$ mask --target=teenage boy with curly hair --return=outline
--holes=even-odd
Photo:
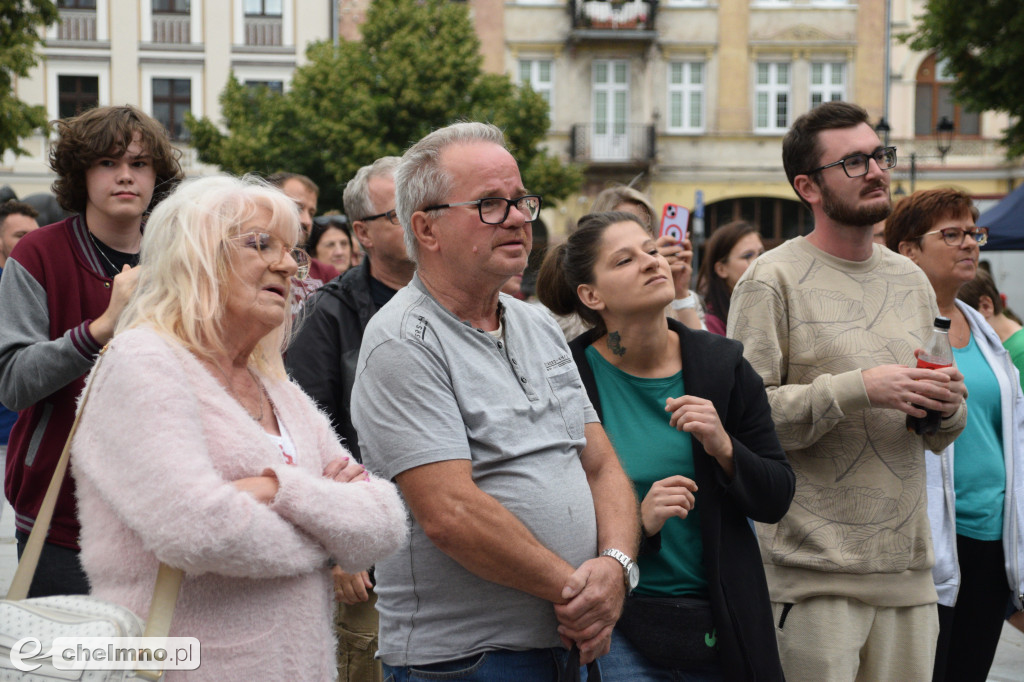
[[[100,348],[111,338],[118,318],[135,287],[144,215],[180,181],[179,152],[173,148],[161,123],[132,106],[95,107],[78,116],[55,122],[59,138],[50,152],[50,167],[59,175],[52,188],[62,207],[77,214],[24,236],[9,256],[0,289],[0,402],[20,413],[9,438],[4,494],[14,507],[19,556],[23,551],[72,424],[78,396]],[[88,593],[88,584],[78,561],[78,535],[73,480],[65,480],[29,596]]]

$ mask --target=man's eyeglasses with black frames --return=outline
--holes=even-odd
[[[477,205],[480,219],[486,224],[496,225],[501,224],[506,220],[512,205],[525,216],[527,222],[531,222],[538,217],[541,204],[541,197],[536,195],[526,195],[513,199],[507,199],[500,197],[487,197],[472,201],[428,206],[423,211],[444,209],[461,206]]]
[[[897,162],[896,147],[892,146],[879,149],[872,154],[859,153],[850,155],[839,160],[802,173],[804,175],[810,175],[832,167],[841,165],[847,176],[851,178],[861,177],[867,174],[869,170],[869,160],[873,159],[881,170],[888,170],[896,166]]]
[[[382,213],[357,219],[362,222],[367,222],[381,218],[386,218],[392,225],[400,225],[396,210],[392,208],[392,210]]]

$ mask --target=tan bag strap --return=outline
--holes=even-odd
[[[80,402],[71,429],[29,537],[7,595],[7,600],[21,600],[26,598],[40,558],[42,549],[51,524],[57,499],[65,478],[69,462],[71,445],[92,386],[90,381]],[[168,637],[171,622],[184,572],[161,563],[158,574],[144,636]],[[141,671],[137,674],[155,673],[157,678],[163,671]],[[99,366],[101,359],[97,359],[92,372]],[[107,345],[100,350],[100,357],[106,351]]]

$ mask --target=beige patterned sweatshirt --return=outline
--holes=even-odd
[[[878,245],[868,261],[854,262],[832,257],[800,236],[759,257],[735,286],[729,314],[727,335],[744,343],[744,355],[764,379],[779,437],[796,475],[796,494],[788,513],[779,524],[757,526],[772,601],[795,602],[817,595],[848,596],[877,606],[909,606],[937,601],[930,570],[933,558],[925,496],[925,447],[939,452],[961,432],[967,415],[964,405],[932,437],[922,438],[905,429],[905,414],[894,409],[871,408],[860,371],[884,364],[914,365],[914,352],[930,334],[937,308],[932,287],[923,272],[908,259]]]

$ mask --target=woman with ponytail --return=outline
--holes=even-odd
[[[615,629],[610,653],[601,660],[602,673],[608,680],[783,680],[765,578],[757,543],[747,518],[775,523],[787,512],[794,493],[794,476],[776,436],[762,381],[742,356],[740,343],[705,332],[694,331],[663,314],[674,295],[671,268],[642,224],[631,213],[611,212],[585,215],[567,242],[550,250],[539,273],[537,288],[541,302],[557,314],[575,312],[595,327],[570,343],[583,383],[641,500],[642,544],[639,561],[640,579]]]

